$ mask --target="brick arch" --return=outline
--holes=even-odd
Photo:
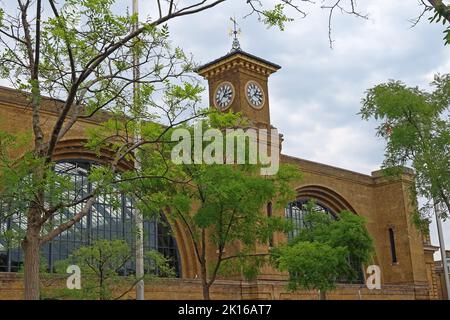
[[[317,185],[307,185],[309,186],[304,186],[297,189],[297,200],[308,199],[314,199],[327,207],[337,214],[342,211],[346,210],[357,214],[356,210],[354,209],[346,199],[335,191],[329,188],[323,186]]]
[[[178,253],[179,262],[180,278],[194,278],[200,274],[200,267],[197,258],[195,254],[195,249],[191,239],[184,228],[181,222],[170,218],[171,215],[165,214],[173,232],[173,236],[176,240]]]
[[[93,151],[85,147],[88,141],[87,139],[80,138],[78,139],[71,139],[65,140],[58,142],[53,154],[52,161],[61,161],[70,159],[74,159],[87,160],[95,162],[102,164],[106,164],[111,163],[114,159],[115,153],[111,150],[106,148],[102,148],[101,151],[100,156]],[[133,163],[128,161],[120,161],[118,165],[119,171],[129,170],[133,168]]]

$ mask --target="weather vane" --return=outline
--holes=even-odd
[[[231,52],[238,51],[242,50],[241,49],[239,41],[237,36],[242,33],[240,28],[238,28],[238,24],[235,18],[231,17],[230,18],[231,22],[232,20],[233,25],[233,29],[230,29],[229,34],[230,36],[234,37],[233,41],[232,48]]]

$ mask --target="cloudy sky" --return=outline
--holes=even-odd
[[[293,12],[289,15],[296,20],[288,24],[283,32],[276,29],[268,29],[254,17],[243,18],[249,10],[244,1],[233,0],[203,13],[173,21],[169,24],[174,44],[193,54],[198,63],[206,63],[227,53],[231,48],[231,39],[228,35],[230,24],[229,18],[234,15],[239,22],[242,33],[239,38],[243,50],[283,66],[281,70],[270,77],[269,90],[272,122],[285,137],[283,153],[336,166],[367,174],[379,168],[383,159],[384,141],[374,136],[376,123],[362,121],[358,115],[365,90],[390,79],[402,80],[409,85],[427,88],[435,73],[450,73],[450,46],[444,47],[442,25],[429,24],[426,19],[412,29],[410,20],[417,17],[421,11],[417,1],[367,0],[359,1],[361,12],[370,14],[368,21],[336,12],[332,26],[333,50],[329,48],[328,35],[327,12],[321,9],[319,4],[307,6],[309,14],[304,20]],[[444,228],[446,235],[446,246],[450,249],[450,222],[446,222]],[[145,16],[152,13],[142,0],[141,15]],[[432,229],[432,242],[437,245],[436,228],[433,222]],[[263,0],[264,4],[274,2]]]

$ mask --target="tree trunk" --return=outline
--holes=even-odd
[[[326,291],[322,290],[319,290],[319,299],[322,300],[326,300]]]
[[[40,258],[39,231],[35,227],[29,226],[25,238],[22,242],[22,248],[24,252],[24,285],[25,289],[24,296],[25,300],[40,300],[40,281],[39,276]]]
[[[206,300],[210,300],[210,293],[209,291],[210,287],[208,283],[207,278],[206,266],[207,265],[203,264],[201,266],[201,275],[203,295],[203,299]]]
[[[208,284],[203,284],[203,299],[206,300],[211,300],[210,296],[210,292],[209,288],[210,288]]]
[[[199,258],[201,270],[201,276],[203,295],[203,299],[206,300],[210,300],[210,293],[209,291],[210,285],[208,282],[207,275],[208,277],[207,270],[206,248],[206,230],[203,228],[201,232],[201,239],[202,243],[201,248],[201,255]]]

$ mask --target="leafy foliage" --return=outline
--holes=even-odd
[[[264,16],[263,21],[266,25],[271,26],[277,26],[280,30],[284,30],[286,22],[290,22],[294,20],[293,19],[288,17],[284,14],[285,5],[283,4],[276,4],[273,10],[264,10],[263,13]]]
[[[427,218],[432,200],[447,207],[447,212],[443,212],[443,218],[447,218],[450,208],[450,126],[449,119],[450,91],[450,75],[436,75],[434,81],[430,84],[436,89],[432,92],[427,92],[415,87],[409,87],[398,81],[391,81],[387,83],[378,85],[368,90],[360,113],[363,119],[374,119],[382,123],[377,128],[377,135],[385,139],[387,143],[383,167],[387,175],[394,176],[403,173],[403,167],[409,165],[415,170],[416,178],[415,188],[411,190],[413,199],[418,195],[429,201],[421,209],[422,218]]]
[[[365,219],[347,211],[340,212],[337,221],[322,212],[316,212],[314,202],[310,202],[304,206],[307,212],[305,216],[305,226],[291,242],[284,246],[273,249],[272,263],[282,271],[288,271],[290,277],[288,286],[291,290],[304,289],[319,289],[322,293],[335,288],[337,282],[343,279],[351,281],[357,279],[358,273],[350,261],[356,261],[363,264],[371,260],[373,252],[373,242],[365,226]]]
[[[132,262],[133,256],[127,243],[122,240],[97,240],[92,245],[81,247],[74,251],[70,257],[66,260],[58,261],[56,268],[57,274],[64,275],[68,265],[74,264],[80,267],[81,271],[81,290],[70,290],[66,288],[59,289],[49,288],[45,288],[44,293],[44,297],[53,299],[57,298],[82,299],[90,299],[108,300],[121,298],[133,289],[139,279],[132,275],[128,276],[123,276],[123,270],[127,263]],[[156,277],[156,270],[160,276],[174,276],[174,270],[170,268],[167,260],[163,255],[153,250],[146,253],[148,265],[147,268],[154,272],[146,276],[146,280],[150,281]],[[51,280],[54,276],[48,275],[47,277]]]
[[[334,248],[325,243],[317,242],[308,242],[300,242],[295,245],[282,247],[279,252],[279,256],[277,260],[277,266],[282,271],[288,271],[291,276],[287,287],[291,290],[296,290],[300,288],[309,290],[314,289],[318,289],[322,291],[328,291],[335,288],[335,282],[342,273],[341,269],[347,262],[345,258],[346,250],[342,247]]]

